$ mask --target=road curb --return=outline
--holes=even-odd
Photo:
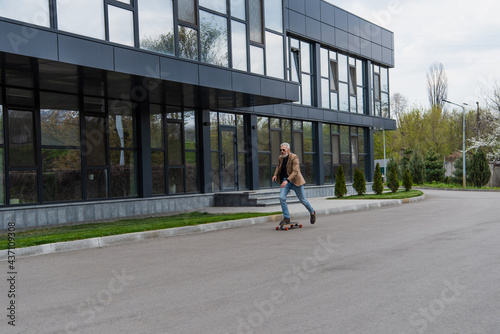
[[[17,248],[12,250],[17,258],[31,256],[44,255],[72,251],[104,247],[118,244],[139,242],[154,238],[165,238],[184,235],[217,231],[232,228],[280,221],[282,217],[281,214],[268,216],[219,222],[199,225],[174,228],[109,236],[72,241],[47,244],[23,248]],[[385,200],[367,204],[351,205],[337,208],[317,210],[316,214],[321,215],[337,214],[353,212],[417,202],[425,200],[425,195],[402,200]],[[0,261],[8,260],[9,250],[0,250]],[[295,218],[309,217],[309,213],[305,212],[298,214],[294,214]]]

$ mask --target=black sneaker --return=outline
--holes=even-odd
[[[311,224],[315,224],[316,220],[316,214],[314,210],[312,214],[311,212],[310,218],[310,222]]]
[[[284,218],[279,224],[279,226],[283,226],[290,223],[290,218]]]

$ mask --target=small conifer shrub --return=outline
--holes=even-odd
[[[410,191],[413,185],[413,182],[411,174],[409,168],[406,168],[403,173],[403,185],[405,189],[405,191]]]
[[[345,177],[342,165],[340,165],[337,171],[336,175],[335,192],[335,196],[338,197],[342,197],[347,194],[347,189],[345,181]]]
[[[387,186],[393,193],[397,192],[397,191],[399,187],[399,180],[397,174],[396,168],[393,166],[389,171]]]
[[[359,195],[363,195],[366,191],[366,182],[365,178],[363,174],[359,169],[360,168],[356,168],[354,175],[354,180],[353,187]]]
[[[372,188],[373,192],[374,192],[378,195],[382,194],[383,190],[383,182],[381,173],[380,164],[378,163],[377,162],[375,170],[373,183]]]

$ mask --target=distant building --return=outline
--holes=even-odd
[[[394,66],[394,33],[321,0],[85,0],[34,0],[28,8],[13,1],[3,2],[0,8],[0,203],[0,218],[17,220],[23,227],[71,221],[70,215],[80,221],[155,213],[182,209],[210,202],[214,193],[280,187],[270,181],[278,159],[280,142],[288,142],[300,158],[308,187],[334,185],[336,169],[342,164],[348,183],[356,167],[362,170],[369,181],[373,176],[373,133],[375,128],[396,129],[395,121],[389,118],[389,69]],[[53,217],[48,212],[57,208],[61,213]]]

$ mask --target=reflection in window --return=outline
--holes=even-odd
[[[152,175],[153,195],[166,194],[165,185],[165,169],[164,156],[164,152],[160,151],[153,151],[151,155],[152,165]]]
[[[37,172],[33,170],[11,170],[9,173],[10,202],[10,204],[23,204],[34,203],[38,202]]]
[[[110,151],[111,171],[111,197],[129,197],[138,195],[137,194],[135,163],[135,151],[115,150]]]
[[[290,80],[295,82],[299,82],[300,74],[300,65],[299,60],[300,54],[300,50],[294,49],[291,50],[290,69]]]
[[[231,38],[232,44],[232,66],[233,68],[245,71],[247,70],[247,48],[246,25],[236,21],[232,21],[232,34]]]
[[[45,27],[50,27],[49,4],[49,0],[19,0],[15,1],[0,1],[0,16],[3,17]]]
[[[109,41],[130,46],[134,46],[134,30],[133,15],[132,11],[127,10],[113,6],[109,5],[108,8],[109,35]]]
[[[251,72],[258,74],[264,75],[264,51],[262,48],[256,47],[251,45],[250,48],[250,68]]]
[[[223,17],[209,13],[204,11],[200,11],[200,37],[201,57],[201,61],[221,66],[228,67],[228,53],[227,30],[227,20]]]
[[[111,101],[111,105],[109,111],[109,116],[108,120],[109,124],[109,143],[110,147],[123,148],[131,148],[135,147],[134,126],[134,122],[133,113],[131,109],[123,107],[119,108],[113,108],[113,101]]]
[[[194,0],[178,0],[178,19],[192,24],[195,25],[197,24],[196,13],[196,1]]]
[[[359,154],[358,141],[358,137],[356,136],[352,136],[351,139],[351,146],[352,164],[354,165],[358,165],[359,161]],[[357,128],[352,128],[355,129]]]
[[[283,42],[283,37],[279,35],[268,32],[266,32],[266,49],[267,75],[270,76],[282,79],[284,78],[284,71]]]
[[[63,94],[40,92],[40,100],[41,106],[40,111],[41,133],[42,145],[59,146],[80,146],[80,123],[78,107],[78,96]]]
[[[40,87],[41,87],[45,90],[51,90],[61,92],[73,93],[78,94],[78,70],[77,66],[39,60]]]
[[[171,0],[166,1],[148,0],[140,0],[139,5],[139,28],[140,44],[141,48],[162,53],[173,55],[175,54],[174,23],[173,22],[173,1]]]
[[[97,199],[104,198],[108,197],[108,174],[106,169],[87,169],[87,180],[86,178],[87,186],[87,199]]]
[[[168,159],[168,166],[178,166],[183,165],[183,161],[182,157],[183,153],[182,144],[181,127],[181,123],[168,123],[167,128],[167,135],[168,155],[167,153]]]
[[[283,14],[282,0],[265,0],[265,22],[266,28],[281,32],[283,31]]]
[[[42,172],[43,194],[43,202],[78,200],[82,199],[82,190],[81,186],[82,182],[80,150],[70,150],[69,149],[42,149]]]
[[[199,5],[210,9],[221,13],[226,14],[227,9],[226,8],[226,0],[199,0]]]
[[[183,26],[179,26],[179,56],[183,58],[194,60],[198,60],[198,33],[196,30]]]
[[[6,204],[6,189],[5,170],[5,152],[4,148],[0,148],[0,205],[2,205]]]
[[[34,116],[32,111],[27,111],[9,110],[8,113],[9,137],[9,147],[10,167],[22,167],[35,166],[36,164],[35,149]]]
[[[184,169],[182,168],[169,168],[168,173],[169,194],[183,193],[185,192],[184,185]]]
[[[249,22],[250,36],[250,40],[254,42],[263,44],[263,33],[262,4],[261,0],[249,0]]]
[[[105,39],[104,18],[103,0],[73,0],[71,1],[57,1],[57,9],[58,29],[82,35],[99,39]]]
[[[85,116],[85,127],[86,149],[85,147],[86,165],[89,166],[105,166],[106,162],[105,133],[104,118],[99,117]]]
[[[245,0],[231,0],[231,15],[236,18],[243,20],[245,20]]]

